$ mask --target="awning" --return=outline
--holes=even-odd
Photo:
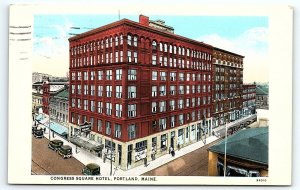
[[[71,138],[70,136],[70,142],[71,142],[79,147],[84,148],[90,150],[97,151],[101,151],[103,148],[103,144],[102,146],[98,144],[95,142],[93,143],[87,139],[84,139],[76,136],[72,136]]]
[[[59,124],[55,122],[51,121],[50,128],[51,130],[62,136],[64,136],[68,134],[68,129],[62,125]],[[44,122],[44,127],[45,125],[48,129],[49,127],[49,122],[48,120],[45,124]]]

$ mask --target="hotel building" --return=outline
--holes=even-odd
[[[108,160],[112,159],[115,166],[120,166],[123,171],[144,163],[146,157],[148,161],[169,153],[170,146],[176,149],[204,139],[210,134],[212,129],[213,95],[213,53],[217,50],[207,44],[174,34],[174,29],[166,24],[161,20],[151,21],[148,17],[140,15],[138,23],[130,20],[124,19],[75,36],[69,39],[70,68],[69,115],[69,125],[71,132],[78,143],[84,140],[91,142],[91,146],[85,146],[93,153],[93,145],[103,145],[102,152]],[[241,104],[240,93],[242,81],[242,56],[236,55],[228,58],[233,65],[227,69],[234,68],[234,74],[239,84],[235,86],[236,94],[230,94],[235,102],[230,109],[234,112]],[[224,110],[229,103],[222,99]],[[219,64],[219,54],[217,56],[215,65]],[[220,49],[216,51],[225,54],[229,54]],[[219,67],[224,69],[223,62]],[[226,93],[229,86],[225,87]]]

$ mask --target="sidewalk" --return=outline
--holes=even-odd
[[[124,171],[119,168],[116,168],[114,165],[112,166],[113,170],[113,175],[116,176],[138,176],[142,174],[152,170],[165,164],[180,157],[189,153],[204,146],[204,142],[200,141],[198,142],[197,142],[182,148],[178,151],[177,149],[175,152],[175,156],[173,157],[169,154],[164,155],[153,160],[149,161],[147,167],[143,165]],[[104,176],[110,176],[111,165],[110,164],[110,160],[106,159],[106,162],[104,163],[102,158],[100,158],[89,152],[84,149],[77,147],[77,154],[76,151],[76,146],[70,142],[65,139],[64,139],[56,134],[54,138],[53,139],[53,135],[51,131],[50,138],[51,140],[56,139],[58,139],[64,142],[64,145],[68,145],[72,147],[73,151],[73,157],[85,165],[89,163],[97,163],[101,168],[101,175]],[[206,143],[208,144],[218,139],[216,136],[211,136],[207,138],[206,139]],[[49,137],[49,130],[50,129],[46,128],[46,133],[43,135],[48,139]],[[43,121],[44,121],[48,120],[45,117]]]

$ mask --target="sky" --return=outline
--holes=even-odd
[[[196,40],[245,56],[244,61],[244,83],[261,82],[268,82],[268,17],[259,16],[195,16],[153,15],[147,15],[152,20],[160,19],[164,20],[166,25],[172,26],[175,30],[175,34],[187,37]],[[79,34],[87,31],[119,20],[117,13],[116,15],[35,15],[34,19],[33,56],[33,71],[50,74],[56,76],[65,76],[68,71],[68,38],[75,34]],[[120,15],[120,19],[125,18],[138,22],[139,15]]]

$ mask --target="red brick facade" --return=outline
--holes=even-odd
[[[81,124],[85,120],[92,123],[92,131],[123,142],[141,138],[195,121],[212,117],[213,95],[213,70],[212,61],[213,47],[203,43],[170,33],[157,30],[148,26],[149,20],[146,16],[140,16],[141,24],[125,19],[70,38],[70,77],[69,122],[75,125]]]

